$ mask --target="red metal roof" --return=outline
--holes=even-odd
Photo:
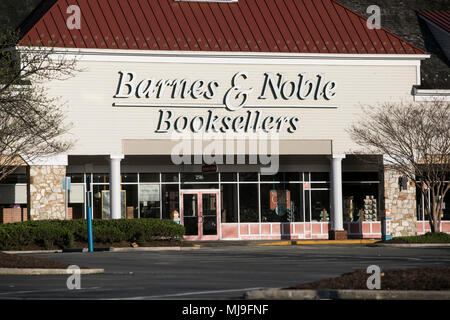
[[[423,51],[385,29],[367,29],[366,18],[354,12],[333,0],[241,0],[231,3],[205,2],[188,2],[169,0],[54,0],[55,2],[26,32],[21,41],[21,45],[40,45],[47,46],[53,43],[58,47],[81,48],[200,51],[219,51],[305,53],[374,54],[423,54]],[[78,5],[81,10],[81,29],[68,30],[65,20],[71,15],[66,12],[69,5]]]
[[[417,13],[443,29],[448,32],[450,32],[450,9],[449,11],[429,10],[418,10]]]

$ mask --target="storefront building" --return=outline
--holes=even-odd
[[[387,210],[392,216],[391,230],[392,236],[421,234],[426,231],[422,213],[416,207],[416,186],[383,165],[383,155],[367,154],[351,140],[346,130],[356,121],[363,121],[363,105],[372,106],[388,101],[413,101],[412,88],[420,84],[420,63],[429,56],[423,51],[384,29],[369,29],[365,19],[335,1],[327,0],[238,1],[108,0],[84,1],[44,1],[23,37],[21,45],[56,43],[58,54],[77,59],[81,71],[68,80],[48,82],[49,95],[62,98],[71,130],[67,137],[75,140],[74,147],[65,155],[37,160],[21,168],[0,187],[8,190],[0,201],[6,206],[14,202],[21,219],[86,219],[86,190],[89,182],[94,219],[179,218],[186,229],[186,238],[194,240],[317,239],[340,238],[381,238],[382,220]],[[80,26],[70,29],[68,19],[77,11],[67,11],[68,5],[79,6]],[[61,182],[70,176],[70,190],[65,191]],[[450,224],[444,221],[442,230],[450,233]],[[450,220],[447,210],[443,220]]]

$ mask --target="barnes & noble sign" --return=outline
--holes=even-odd
[[[324,79],[323,75],[318,74],[310,78],[305,74],[298,74],[297,79],[287,79],[283,73],[264,73],[261,78],[261,89],[257,90],[247,84],[249,77],[248,72],[239,72],[234,75],[226,88],[224,96],[218,96],[219,89],[223,84],[216,80],[161,79],[153,78],[139,78],[135,72],[125,71],[119,71],[119,77],[117,89],[114,98],[124,100],[132,98],[142,100],[142,103],[114,102],[113,107],[159,107],[157,133],[166,133],[174,131],[180,133],[190,131],[194,133],[202,132],[225,133],[229,131],[236,132],[281,132],[285,130],[290,133],[294,133],[297,129],[300,118],[296,116],[282,116],[278,117],[264,114],[263,108],[338,108],[333,105],[308,105],[303,103],[309,100],[320,101],[331,101],[336,95],[337,82]],[[175,116],[174,108],[207,108],[207,115],[196,115],[192,117],[185,115]],[[216,115],[216,108],[224,108],[230,112],[226,115]],[[257,95],[257,99],[260,103],[253,105],[249,104],[251,95]],[[233,111],[247,109],[245,114],[233,115]],[[162,98],[177,101],[173,103],[157,102]],[[266,99],[272,99],[276,104],[263,104]],[[219,99],[220,103],[211,103]]]

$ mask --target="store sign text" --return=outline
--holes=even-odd
[[[249,105],[251,95],[258,94],[257,99],[262,101],[269,99],[276,101],[281,100],[296,100],[300,101],[309,99],[318,100],[331,100],[336,96],[337,81],[325,81],[323,76],[319,74],[312,78],[303,73],[298,75],[295,79],[287,79],[283,73],[264,73],[261,90],[257,93],[253,87],[246,86],[249,76],[247,72],[238,72],[231,78],[231,86],[225,91],[224,97],[217,97],[221,83],[216,80],[209,80],[201,79],[193,81],[186,79],[165,79],[147,78],[138,80],[135,72],[125,71],[119,71],[120,78],[114,98],[124,99],[128,98],[149,99],[176,99],[177,103],[168,104],[173,107],[205,107],[214,99],[221,98],[221,102],[218,106],[224,107],[229,111],[236,111],[246,107],[253,108],[268,107],[261,105]],[[194,132],[226,132],[230,130],[234,132],[245,132],[262,130],[267,133],[275,129],[278,133],[285,128],[290,134],[296,131],[299,117],[283,117],[263,116],[263,111],[248,111],[245,116],[241,115],[236,117],[216,115],[214,110],[208,110],[208,115],[190,118],[186,116],[174,117],[174,111],[160,109],[158,126],[155,132],[164,133],[174,130],[181,133],[187,130]],[[194,102],[203,100],[206,104],[191,104]],[[152,104],[134,105],[127,106],[156,106]],[[191,102],[184,104],[179,100]],[[291,105],[285,105],[288,109]],[[277,103],[274,107],[279,107]]]

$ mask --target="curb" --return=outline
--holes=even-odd
[[[110,247],[109,250],[95,250],[95,252],[105,251],[106,252],[123,252],[146,251],[181,251],[196,250],[202,248],[199,246],[195,246],[193,247],[143,247],[133,248],[123,247],[125,248],[117,247],[119,248]],[[0,251],[7,254],[23,254],[56,253],[65,253],[80,252],[84,252],[82,253],[88,252],[88,248],[82,248],[82,249],[64,252],[64,250],[47,250],[25,251]]]
[[[77,273],[78,275],[78,270],[70,269],[50,269],[28,268],[0,268],[0,275],[69,275]],[[79,274],[83,275],[104,273],[104,269],[79,269]]]
[[[301,240],[285,241],[254,244],[254,245],[265,246],[270,246],[297,245],[309,245],[332,244],[373,244],[378,242],[381,240],[372,240],[357,239],[353,240],[304,240],[306,241]]]
[[[30,250],[26,251],[1,251],[2,253],[11,254],[27,254],[44,253],[62,253],[63,250]]]
[[[196,246],[194,247],[148,247],[128,248],[110,248],[109,252],[128,252],[143,251],[141,252],[150,251],[184,251],[197,250],[202,248],[200,246]]]
[[[407,247],[414,248],[434,247],[450,247],[450,244],[448,243],[431,243],[427,244],[423,243],[418,243],[414,244],[414,243],[407,244],[403,244],[397,243],[398,244],[392,243],[394,244],[382,243],[375,243],[377,244],[373,244],[373,246],[380,247],[398,247],[409,248]]]
[[[249,291],[244,294],[244,299],[249,300],[320,300],[324,299],[331,300],[450,300],[450,291],[412,291],[390,290],[307,290],[283,290],[280,288],[273,288],[273,289]]]

